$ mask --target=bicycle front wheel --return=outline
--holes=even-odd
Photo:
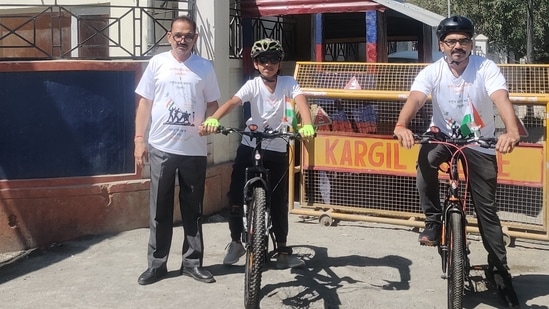
[[[244,300],[246,309],[254,309],[259,308],[260,301],[261,279],[261,274],[265,261],[267,246],[265,215],[266,211],[266,193],[265,188],[258,186],[253,189],[252,197],[248,213],[248,241],[246,253],[245,274],[245,295]]]
[[[448,288],[448,307],[453,309],[462,308],[462,304],[464,289],[465,256],[464,245],[464,228],[461,214],[454,212],[449,214],[448,229],[448,244],[449,248],[448,257],[449,258],[448,265],[448,274],[447,278]]]

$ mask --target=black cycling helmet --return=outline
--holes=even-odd
[[[451,32],[462,32],[467,34],[471,39],[474,34],[474,26],[471,20],[465,17],[461,16],[451,16],[442,20],[437,28],[437,36],[441,42],[445,36]]]
[[[284,58],[284,51],[280,42],[276,40],[267,38],[260,40],[256,41],[252,46],[251,51],[251,57],[254,59],[260,55],[265,54],[275,54],[279,56],[281,60]]]

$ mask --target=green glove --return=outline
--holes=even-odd
[[[308,137],[314,136],[315,132],[314,128],[312,125],[308,124],[307,125],[303,125],[303,127],[298,130],[298,134],[299,132],[302,136],[307,138]]]
[[[211,127],[216,128],[220,126],[219,120],[211,117],[208,117],[203,123],[203,125],[207,127]]]

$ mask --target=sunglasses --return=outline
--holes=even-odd
[[[255,59],[261,64],[264,65],[268,62],[272,64],[276,64],[280,63],[281,59],[278,57],[274,57],[260,56]]]

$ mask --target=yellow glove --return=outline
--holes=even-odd
[[[307,125],[303,125],[303,127],[298,130],[298,133],[302,136],[308,138],[306,137],[310,137],[314,136],[315,132],[314,128],[312,125],[308,124]]]
[[[220,126],[219,120],[211,117],[210,117],[204,121],[203,124],[206,127],[211,127],[215,129]]]

